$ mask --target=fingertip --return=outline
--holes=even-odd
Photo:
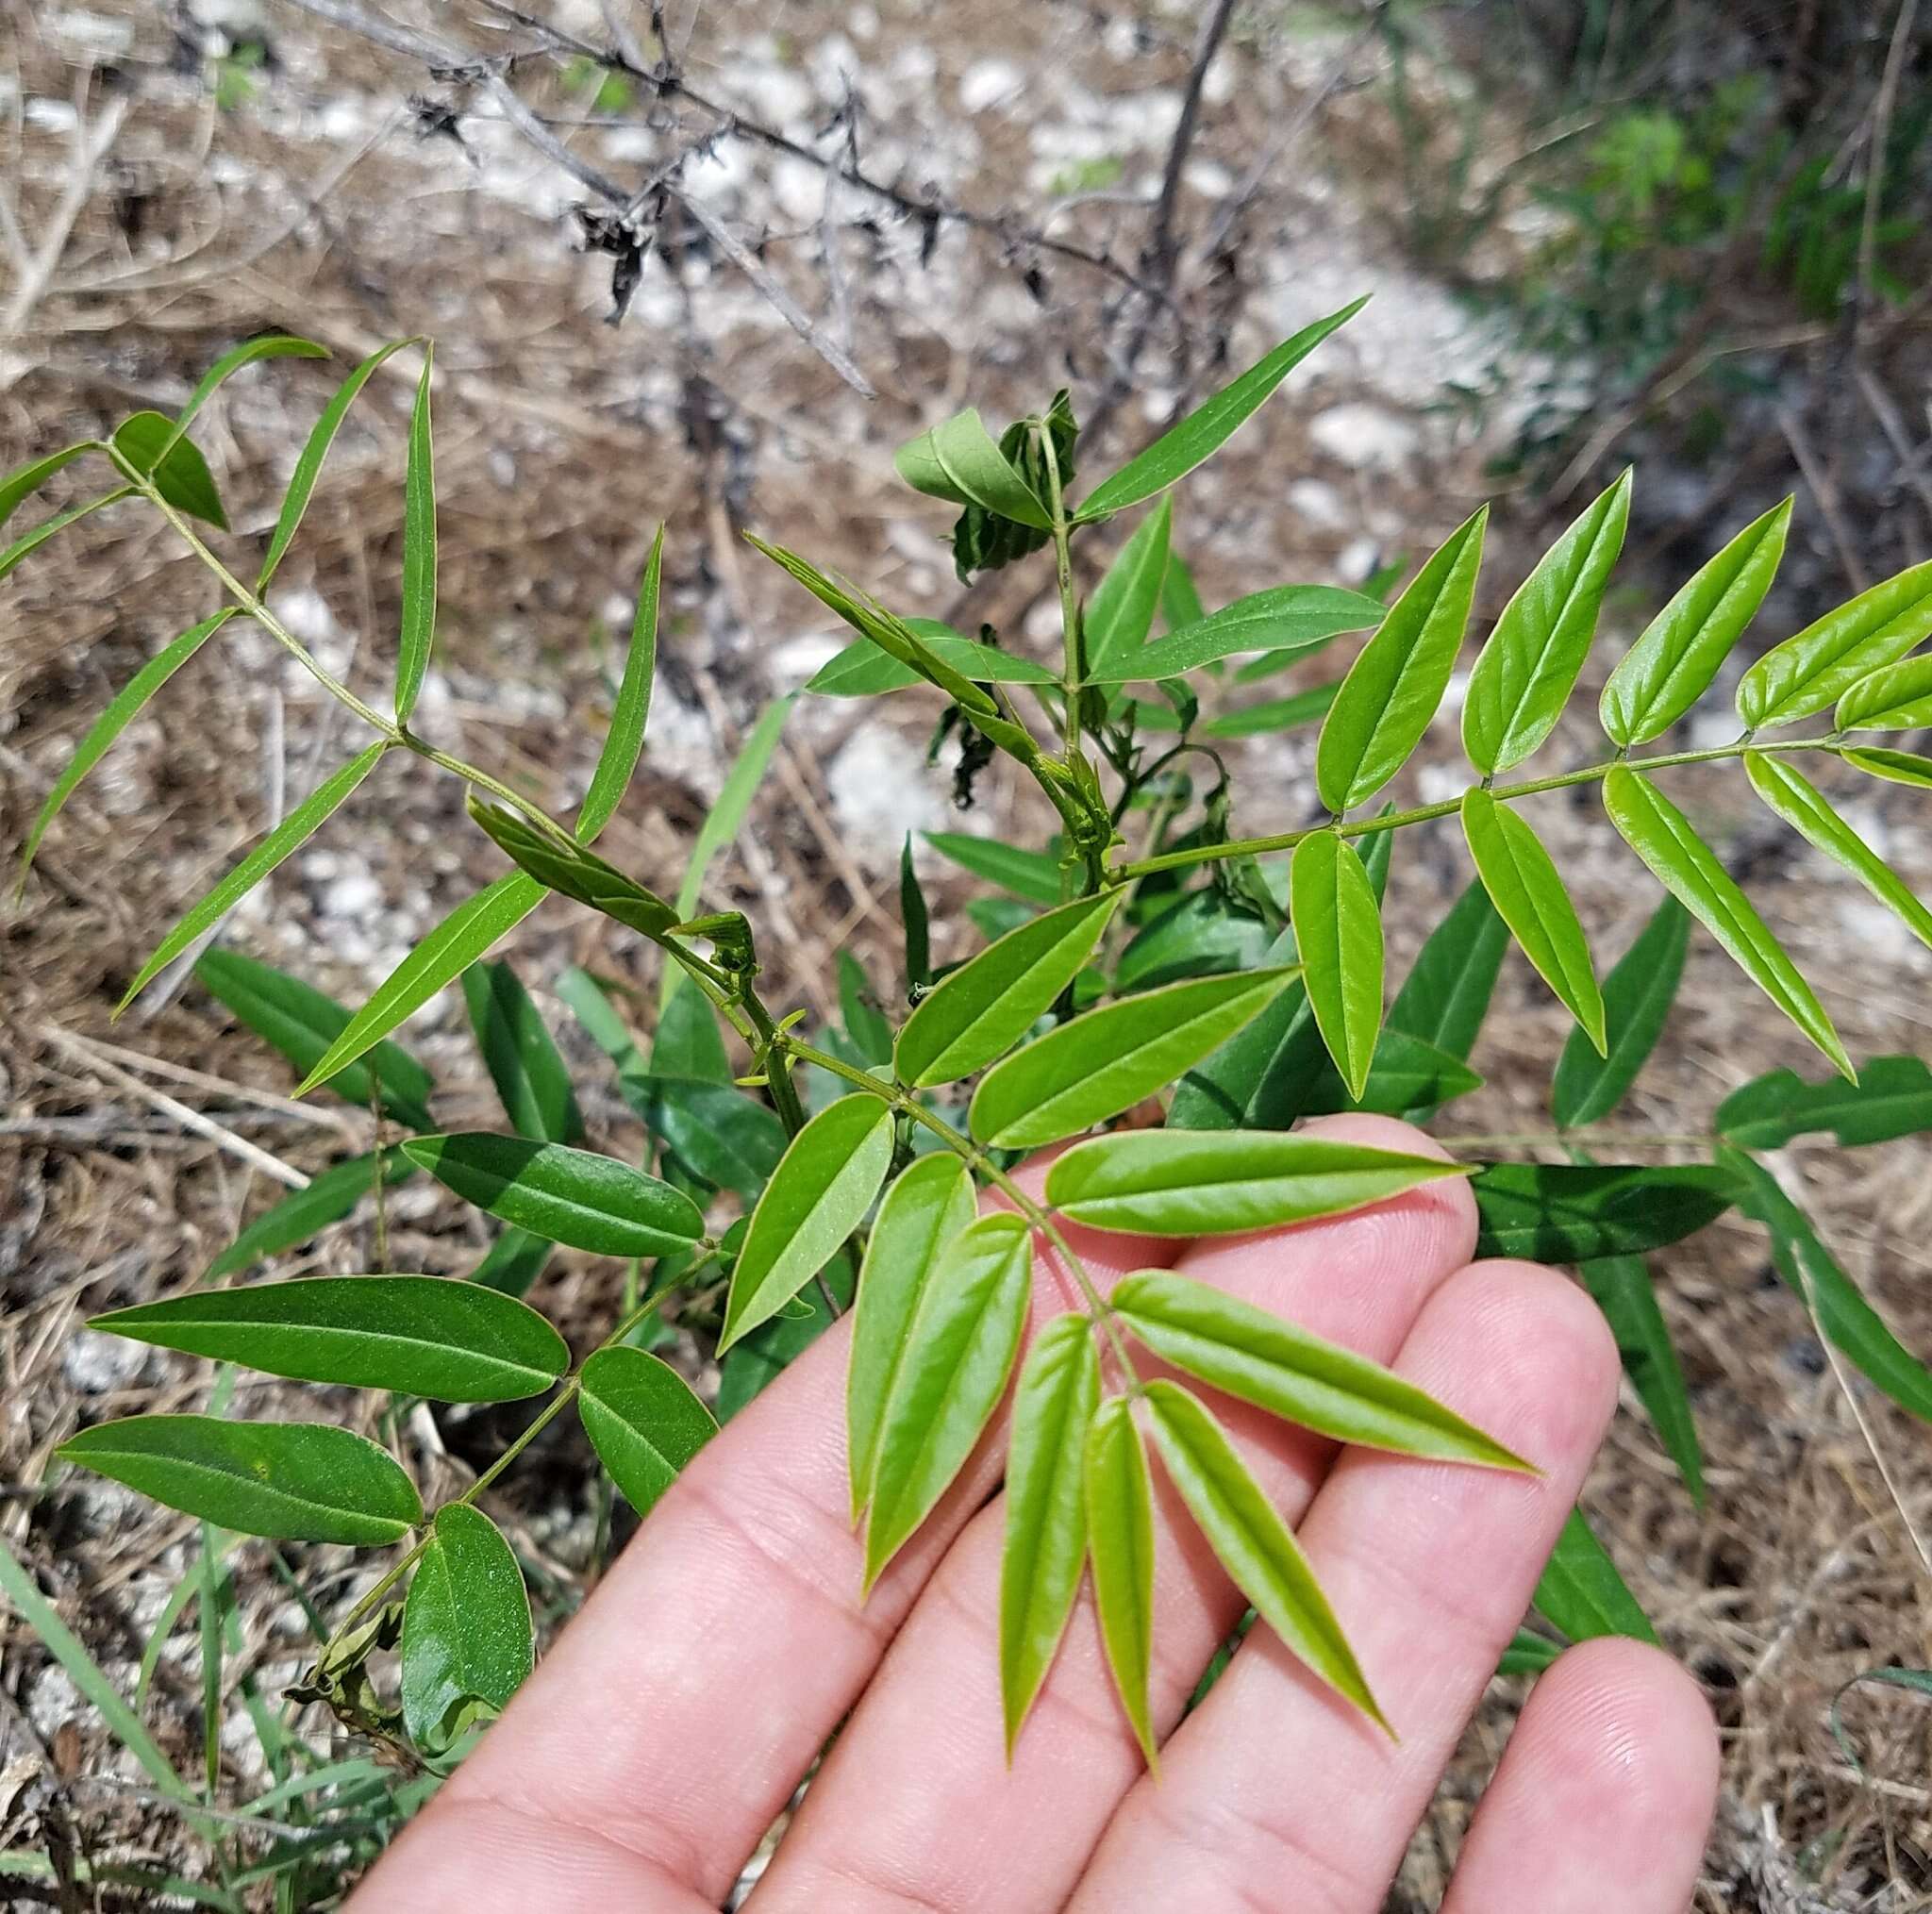
[[[1419,1127],[1398,1118],[1365,1112],[1346,1112],[1313,1118],[1302,1124],[1299,1132],[1453,1163],[1457,1160],[1442,1143]],[[1477,1232],[1477,1211],[1467,1175],[1440,1178],[1416,1187],[1394,1202],[1426,1206],[1441,1218],[1448,1247],[1454,1250],[1456,1262],[1467,1261],[1474,1252]]]
[[[1606,1637],[1578,1644],[1565,1652],[1538,1684],[1530,1706],[1560,1723],[1564,1739],[1588,1769],[1592,1783],[1630,1804],[1646,1795],[1653,1810],[1661,1810],[1674,1802],[1714,1800],[1722,1763],[1717,1721],[1700,1686],[1687,1669],[1657,1645],[1624,1638]]]

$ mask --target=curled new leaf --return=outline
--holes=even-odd
[[[1827,708],[1861,679],[1906,656],[1932,628],[1932,561],[1925,561],[1871,588],[1762,656],[1743,675],[1738,688],[1737,711],[1751,730],[1786,724]]]
[[[544,887],[586,905],[646,937],[657,937],[679,922],[679,913],[657,895],[587,849],[543,833],[506,807],[480,802],[472,795],[467,806],[470,815],[521,870]]]
[[[1359,1099],[1366,1086],[1381,1021],[1384,951],[1378,899],[1355,846],[1333,831],[1315,831],[1295,847],[1290,874],[1290,908],[1306,989],[1318,1028],[1352,1099]]]
[[[619,1490],[640,1516],[646,1515],[678,1474],[716,1431],[717,1423],[682,1377],[660,1358],[642,1350],[621,1345],[595,1351],[582,1365],[578,1414],[597,1454]]]
[[[975,505],[994,515],[1040,530],[1049,529],[1052,522],[1044,506],[986,428],[976,409],[968,408],[901,447],[894,458],[901,476],[916,491],[963,506]]]
[[[1932,790],[1932,757],[1900,750],[1873,747],[1847,747],[1841,754],[1844,762],[1864,773],[1886,781],[1920,789]]]
[[[476,1703],[500,1711],[530,1673],[534,1659],[533,1624],[522,1573],[507,1540],[486,1516],[466,1503],[449,1503],[438,1510],[405,1604],[401,1653],[401,1697],[405,1724],[412,1739],[433,1754],[446,1746],[465,1706]]]

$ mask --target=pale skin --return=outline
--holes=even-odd
[[[846,1519],[843,1329],[824,1338],[693,1461],[506,1713],[351,1901],[352,1914],[714,1911],[836,1729],[838,1737],[749,1906],[756,1914],[1374,1914],[1529,1596],[1614,1407],[1618,1356],[1591,1301],[1563,1275],[1524,1262],[1473,1262],[1474,1207],[1459,1180],[1444,1180],[1351,1217],[1237,1240],[1182,1244],[1074,1231],[1074,1245],[1103,1287],[1131,1269],[1171,1264],[1392,1365],[1539,1465],[1540,1478],[1346,1451],[1217,1400],[1251,1464],[1298,1532],[1400,1739],[1395,1743],[1331,1695],[1257,1625],[1203,1706],[1181,1718],[1199,1673],[1243,1606],[1157,1471],[1156,1712],[1162,1776],[1151,1779],[1112,1692],[1086,1593],[1009,1768],[1004,1754],[996,1659],[1002,1432],[996,1425],[930,1523],[860,1604],[861,1548]],[[1573,1649],[1538,1683],[1470,1828],[1442,1914],[1683,1914],[1693,1889],[1718,1786],[1716,1728],[1691,1678],[1654,1649],[1606,1640]],[[1318,1127],[1365,1143],[1436,1152],[1420,1134],[1386,1119],[1345,1116]],[[1066,1304],[1045,1256],[1036,1273],[1036,1323]]]

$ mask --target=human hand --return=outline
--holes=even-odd
[[[928,1523],[860,1605],[861,1545],[847,1523],[843,1326],[823,1338],[694,1460],[499,1722],[353,1899],[351,1913],[568,1914],[575,1910],[714,1911],[827,1740],[838,1736],[750,1906],[758,1914],[887,1914],[886,1910],[1189,1914],[1241,1908],[1374,1914],[1533,1589],[1614,1406],[1618,1356],[1596,1307],[1566,1277],[1520,1261],[1469,1262],[1476,1223],[1467,1187],[1452,1178],[1350,1216],[1240,1239],[1187,1243],[1069,1231],[1101,1285],[1139,1267],[1175,1266],[1394,1367],[1543,1470],[1541,1478],[1345,1450],[1233,1402],[1217,1405],[1263,1484],[1292,1522],[1400,1740],[1393,1741],[1317,1681],[1257,1623],[1201,1707],[1180,1720],[1199,1675],[1244,1606],[1157,1470],[1155,1723],[1165,1739],[1160,1779],[1151,1778],[1114,1695],[1087,1594],[1008,1767],[997,1666],[1001,1440],[997,1423]],[[1539,1682],[1469,1833],[1443,1914],[1680,1914],[1690,1895],[1716,1792],[1715,1726],[1690,1677],[1662,1655],[1626,1640],[1574,1648]],[[1357,1116],[1318,1126],[1353,1140],[1441,1154],[1407,1125]],[[1036,1323],[1061,1306],[1044,1243]]]

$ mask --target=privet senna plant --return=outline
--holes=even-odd
[[[1904,1055],[1854,1067],[1815,993],[1665,787],[1674,766],[1739,761],[1756,795],[1932,942],[1932,917],[1798,768],[1820,757],[1891,782],[1932,786],[1932,760],[1879,741],[1932,722],[1932,564],[1885,581],[1766,651],[1739,681],[1740,740],[1720,749],[1651,749],[1702,698],[1756,614],[1780,561],[1790,501],[1740,530],[1671,600],[1611,673],[1598,707],[1609,756],[1528,777],[1583,670],[1630,508],[1628,472],[1582,512],[1515,591],[1474,660],[1461,724],[1473,776],[1460,799],[1399,809],[1379,800],[1428,731],[1465,644],[1486,534],[1478,510],[1395,591],[1278,584],[1208,611],[1172,541],[1172,493],[1355,308],[1310,325],[1078,499],[1078,431],[1065,393],[996,437],[971,410],[926,431],[898,454],[908,483],[959,508],[953,544],[961,575],[1052,551],[1065,641],[1053,665],[894,610],[791,551],[752,541],[856,634],[806,689],[827,697],[937,692],[961,801],[994,755],[1013,758],[1051,803],[1059,831],[1039,849],[941,832],[931,842],[1001,892],[969,907],[984,947],[941,968],[909,845],[902,867],[904,982],[884,992],[841,955],[839,1023],[812,1040],[763,1001],[753,926],[702,906],[707,866],[741,825],[791,701],[759,720],[668,901],[596,852],[643,746],[657,648],[663,536],[652,547],[597,768],[569,823],[410,728],[436,630],[436,537],[427,344],[409,426],[400,635],[387,711],[329,675],[266,601],[350,405],[401,341],[358,365],[309,434],[258,563],[217,554],[222,504],[190,427],[221,381],[251,359],[323,350],[287,336],[250,341],[214,365],[177,419],[150,414],[24,468],[0,485],[0,518],[74,459],[106,460],[110,489],[42,522],[0,555],[0,574],[76,518],[126,500],[158,512],[215,577],[226,601],[137,673],[75,751],[33,824],[26,859],[80,779],[168,677],[239,617],[268,632],[374,735],[186,913],[127,986],[129,1001],[401,753],[466,780],[470,811],[511,868],[438,924],[354,1013],[300,981],[220,947],[198,958],[201,983],[296,1067],[302,1095],[325,1090],[380,1113],[377,1151],[339,1163],[253,1222],[186,1293],[96,1318],[98,1328],[266,1373],[452,1404],[549,1398],[473,1488],[431,1512],[392,1454],[340,1425],[144,1415],[83,1430],[60,1453],[230,1531],[402,1551],[336,1627],[299,1693],[438,1759],[530,1669],[531,1620],[519,1563],[478,1499],[551,1420],[572,1406],[619,1491],[644,1513],[713,1431],[712,1416],[652,1348],[665,1304],[716,1344],[729,1415],[856,1298],[847,1396],[851,1505],[869,1589],[929,1516],[1011,1390],[999,1655],[1009,1747],[1047,1673],[1087,1573],[1123,1706],[1151,1761],[1152,1469],[1158,1462],[1255,1611],[1337,1691],[1382,1720],[1342,1624],[1215,1412],[1231,1396],[1333,1439],[1454,1463],[1521,1470],[1525,1462],[1387,1369],[1170,1270],[1141,1271],[1103,1293],[1062,1225],[1191,1240],[1339,1215],[1449,1175],[1472,1177],[1484,1251],[1574,1263],[1617,1333],[1633,1383],[1693,1496],[1703,1495],[1698,1435],[1643,1257],[1735,1206],[1768,1230],[1777,1269],[1842,1356],[1906,1408],[1932,1419],[1932,1376],[1871,1308],[1758,1154],[1826,1129],[1850,1147],[1932,1127],[1932,1071]],[[1624,1096],[1665,1024],[1694,918],[1822,1052],[1836,1074],[1812,1082],[1783,1070],[1739,1087],[1714,1112],[1709,1161],[1663,1167],[1595,1160],[1595,1126]],[[1481,1083],[1469,1059],[1510,941],[1575,1018],[1550,1089],[1558,1162],[1448,1162],[1294,1131],[1309,1113],[1363,1109],[1426,1119]],[[575,969],[555,981],[653,1140],[646,1168],[590,1148],[568,1070],[535,1004],[491,947],[553,891],[598,912],[664,954],[648,1053],[610,987]],[[468,1281],[396,1273],[224,1285],[425,1172],[503,1225]],[[1601,980],[1575,910],[1523,801],[1588,783],[1665,898]],[[1571,1520],[1506,1668],[1544,1666],[1566,1637],[1651,1630],[1581,1517]],[[1476,874],[1390,996],[1381,910],[1398,830],[1456,816]],[[1235,837],[1220,740],[1313,724],[1321,824],[1266,838]],[[502,1134],[438,1132],[432,1080],[392,1033],[457,981],[509,1126]],[[525,1298],[557,1243],[623,1261],[625,1307],[581,1363]],[[1352,633],[1366,634],[1340,676],[1278,697],[1247,692]],[[1075,545],[1141,508],[1091,595],[1076,587]],[[1011,1173],[1021,1155],[1066,1142],[1036,1200]],[[369,1676],[372,1652],[400,1645],[399,1704]],[[1165,1097],[1163,1126],[1107,1127]]]

